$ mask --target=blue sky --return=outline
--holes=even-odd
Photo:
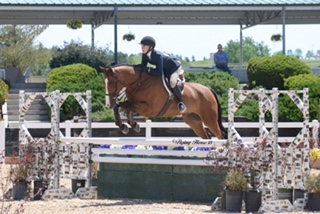
[[[129,54],[136,54],[142,52],[138,44],[143,36],[148,35],[152,36],[156,39],[157,45],[156,49],[165,52],[180,55],[191,58],[193,56],[198,60],[202,60],[204,57],[209,58],[210,53],[216,51],[217,44],[220,43],[224,46],[229,40],[239,41],[240,31],[240,27],[235,25],[230,26],[204,25],[198,25],[194,26],[186,25],[180,26],[150,25],[146,26],[138,25],[118,25],[118,51]],[[286,50],[292,49],[294,51],[298,48],[302,49],[304,57],[308,50],[313,50],[315,54],[317,50],[320,50],[320,25],[286,25]],[[73,39],[83,41],[84,44],[91,44],[91,27],[85,24],[81,29],[73,30],[66,27],[66,25],[50,25],[49,28],[38,37],[38,41],[42,42],[46,47],[50,48],[55,45],[59,46],[63,46],[64,41],[69,42]],[[282,25],[259,25],[243,30],[243,37],[252,37],[255,42],[263,42],[270,47],[272,53],[282,50],[282,42],[271,42],[270,37],[274,34],[282,33]],[[96,46],[103,47],[109,46],[112,51],[114,51],[114,25],[105,25],[95,29],[95,42]],[[122,40],[122,36],[129,32],[135,34],[136,39],[130,42]]]

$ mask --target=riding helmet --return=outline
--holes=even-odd
[[[150,36],[145,36],[145,38],[144,36],[139,44],[143,45],[147,45],[152,47],[155,48],[156,43],[154,38]]]

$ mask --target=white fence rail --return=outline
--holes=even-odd
[[[191,129],[188,125],[183,122],[153,122],[148,120],[145,122],[139,122],[140,127],[145,129],[145,138],[158,138],[153,136],[152,135],[152,129],[157,128],[173,128],[180,129],[178,128]],[[79,129],[86,127],[87,124],[85,122],[81,122],[75,123],[71,121],[67,121],[60,124],[60,129],[65,129],[65,137],[71,137],[72,135],[71,133],[72,129],[80,128]],[[246,128],[259,130],[259,122],[235,122],[233,126],[237,129]],[[50,123],[25,122],[25,127],[29,129],[37,128],[50,129],[52,124]],[[105,129],[118,128],[113,122],[105,123],[93,122],[91,125],[92,129]],[[303,122],[283,122],[278,123],[278,128],[303,128]],[[291,141],[296,137],[288,136],[279,136],[278,141],[281,142],[286,142]],[[243,142],[250,142],[254,141],[256,137],[250,137],[242,136]],[[318,120],[313,120],[315,121],[309,122],[309,127],[318,126]],[[265,123],[266,128],[271,128],[274,126],[270,121]],[[223,123],[224,127],[228,127],[228,122]]]

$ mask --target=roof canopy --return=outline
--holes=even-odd
[[[0,0],[0,24],[64,24],[70,19],[76,19],[80,20],[85,24],[92,24],[96,27],[105,24],[114,24],[116,15],[117,24],[144,25],[152,25],[156,24],[171,25],[242,25],[244,28],[260,24],[283,24],[282,15],[282,11],[285,9],[286,24],[320,24],[320,0],[298,0],[286,1],[280,0],[276,1],[268,0],[239,0],[235,1],[213,0],[197,0],[181,2],[176,0],[147,0],[143,1],[135,0],[118,0],[114,1],[106,0],[67,0],[63,1],[59,0]]]

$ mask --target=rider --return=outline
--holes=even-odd
[[[161,52],[154,49],[156,44],[154,38],[150,36],[146,36],[142,38],[140,43],[143,54],[142,57],[142,65],[145,66],[149,63],[156,66],[156,68],[149,68],[148,71],[149,74],[155,76],[160,76],[164,75],[169,81],[169,84],[171,88],[173,93],[178,100],[178,108],[180,113],[184,113],[187,109],[186,105],[182,102],[182,94],[177,84],[179,76],[179,72],[182,68],[181,63],[173,58]]]

